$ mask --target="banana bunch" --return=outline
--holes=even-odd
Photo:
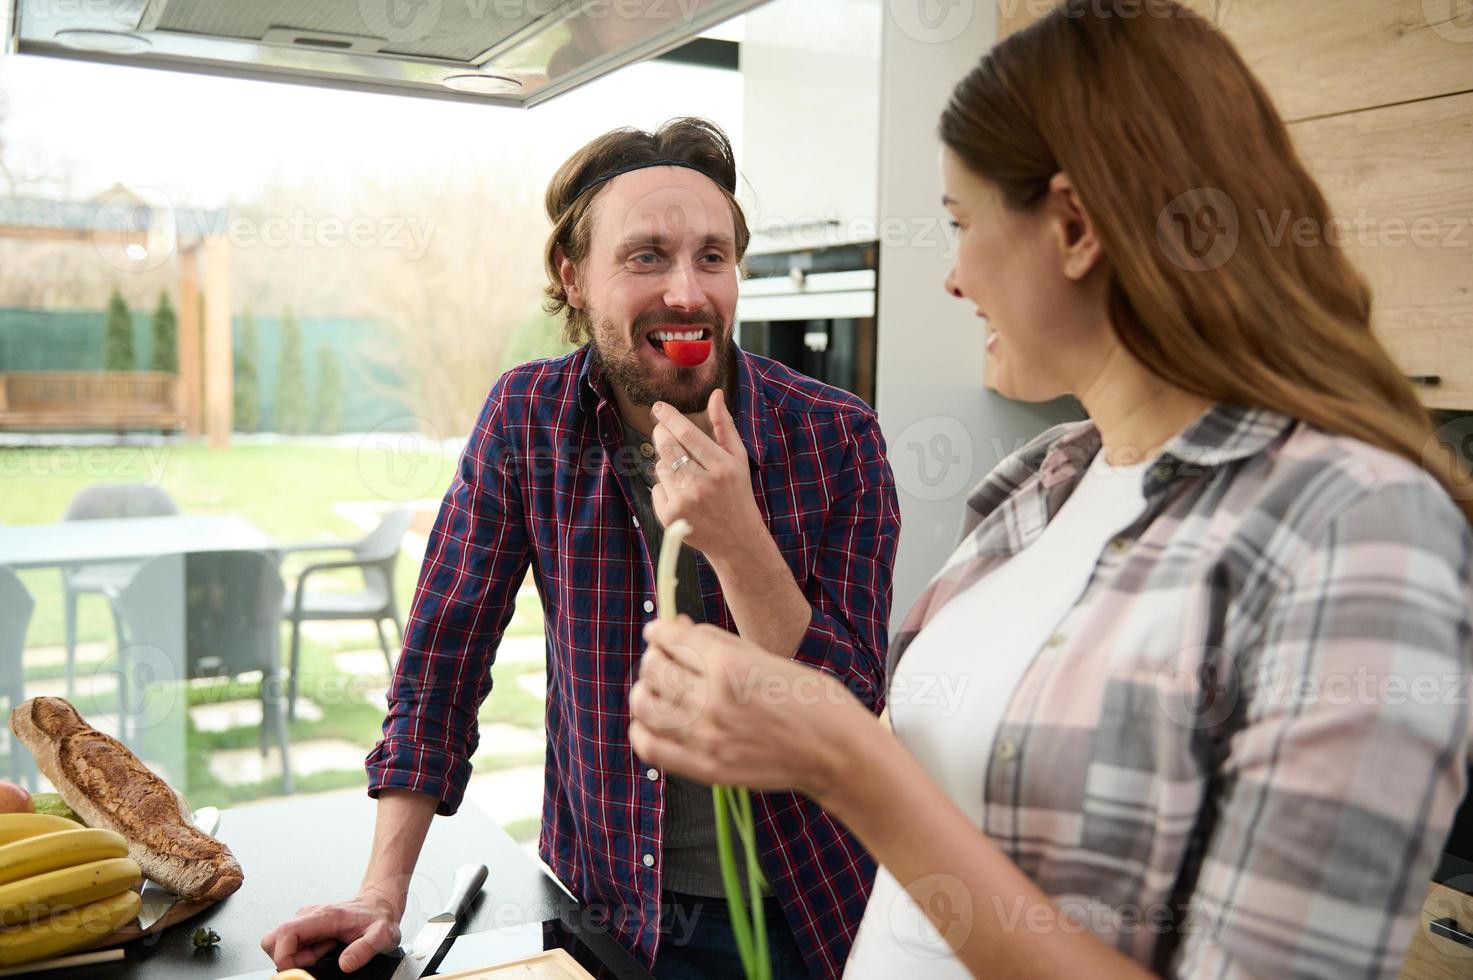
[[[140,877],[139,865],[128,856],[125,838],[111,830],[82,827],[67,818],[33,813],[0,814],[0,966],[16,965],[55,956],[92,944],[118,930],[137,915],[140,899],[133,887]]]

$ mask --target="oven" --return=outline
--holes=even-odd
[[[871,242],[749,256],[745,260],[747,275],[741,284],[736,316],[736,342],[747,351],[777,360],[804,374],[855,394],[873,407],[875,396],[878,242]]]

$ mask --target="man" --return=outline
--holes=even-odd
[[[680,118],[651,133],[620,129],[592,141],[565,163],[549,184],[548,309],[566,317],[568,337],[585,345],[566,357],[532,362],[503,374],[489,394],[433,528],[390,695],[383,739],[368,757],[369,793],[379,800],[374,845],[360,894],[345,903],[307,908],[261,941],[279,967],[303,965],[343,940],[342,969],[351,970],[397,943],[409,879],[431,818],[458,809],[478,740],[477,711],[491,687],[490,667],[526,570],[532,568],[546,617],[548,756],[540,851],[550,868],[638,959],[662,978],[740,976],[716,853],[710,789],[642,765],[628,742],[628,692],[637,676],[642,626],[656,613],[655,564],[665,525],[684,517],[694,528],[680,556],[678,611],[742,634],[770,652],[828,670],[880,712],[898,506],[877,420],[862,401],[735,347],[733,330],[740,264],[750,235],[735,197],[736,171],[730,143],[717,126]],[[854,838],[810,801],[791,794],[756,794],[753,801],[763,873],[771,888],[764,901],[776,977],[838,977],[865,904],[875,867]]]

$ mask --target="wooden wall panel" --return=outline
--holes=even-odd
[[[1223,28],[1270,93],[1284,119],[1295,120],[1473,90],[1473,0],[1337,0],[1333,3],[1275,0],[1195,0],[1187,5]],[[999,0],[999,37],[1031,23],[1053,6],[1049,0]],[[1125,7],[1140,0],[1101,0]]]
[[[1441,375],[1443,384],[1423,391],[1424,403],[1437,408],[1473,408],[1473,97],[1472,93],[1294,124],[1291,128],[1297,147],[1338,215],[1345,220],[1346,252],[1373,285],[1376,330],[1408,375]]]

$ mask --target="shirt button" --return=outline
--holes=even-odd
[[[1065,635],[1061,632],[1055,632],[1048,638],[1047,645],[1050,647],[1058,647],[1064,644],[1065,640]]]
[[[996,750],[996,753],[999,759],[1006,761],[1015,758],[1017,754],[1017,745],[1011,738],[1005,737],[999,740]]]
[[[654,605],[653,601],[649,600],[645,600],[643,604],[643,608],[646,613],[650,613],[654,611]]]
[[[1129,549],[1130,543],[1128,539],[1121,537],[1112,540],[1109,545],[1110,552],[1115,555],[1120,555]]]
[[[659,777],[659,771],[655,768],[649,768],[646,773],[647,778],[651,781],[657,781]]]
[[[634,528],[635,526],[637,529],[640,525],[639,520],[637,516],[632,518]]]
[[[643,456],[647,458],[653,457],[655,453],[655,448],[648,442],[640,444],[640,451]]]
[[[643,854],[642,861],[643,865],[648,868],[653,866],[655,862],[654,856],[649,853]]]

